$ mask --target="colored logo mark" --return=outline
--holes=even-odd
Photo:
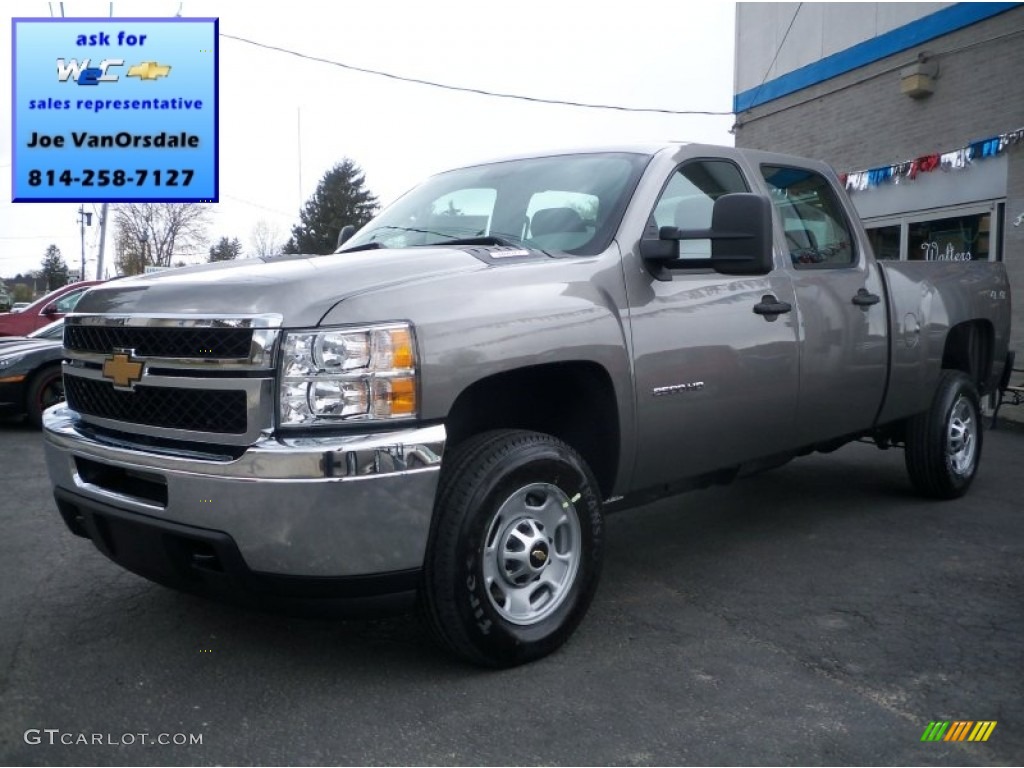
[[[150,61],[140,63],[129,68],[127,75],[130,77],[138,77],[142,80],[155,80],[160,77],[164,77],[168,76],[172,66],[158,64],[157,62]]]
[[[105,360],[102,367],[102,375],[106,378],[111,379],[116,387],[131,389],[133,384],[142,379],[143,364],[132,360],[133,349],[122,353],[115,353]]]
[[[997,725],[997,721],[931,721],[922,734],[921,741],[967,741],[978,742],[987,741]]]
[[[100,62],[98,67],[91,66],[91,58],[83,60],[58,58],[56,62],[57,70],[57,78],[59,82],[66,82],[70,79],[82,86],[94,86],[101,82],[117,82],[119,79],[118,75],[109,73],[107,68],[124,66],[124,59],[105,59]]]

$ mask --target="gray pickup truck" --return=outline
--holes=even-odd
[[[944,500],[964,494],[977,472],[982,448],[981,397],[994,391],[1006,364],[1010,313],[1008,280],[1001,263],[878,262],[837,178],[825,164],[787,156],[700,145],[672,144],[522,157],[440,173],[397,201],[326,256],[286,256],[185,268],[93,288],[65,323],[65,403],[45,413],[46,454],[58,508],[68,527],[120,565],[164,585],[268,606],[301,604],[374,610],[417,604],[441,643],[472,662],[503,667],[539,658],[561,645],[583,618],[599,581],[604,536],[602,513],[711,483],[721,483],[860,438],[904,448],[910,482],[926,496]]]

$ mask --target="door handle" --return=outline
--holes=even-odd
[[[881,298],[877,295],[869,292],[864,288],[860,288],[852,299],[853,304],[863,308],[866,308],[880,302]]]
[[[766,320],[771,321],[776,320],[778,315],[790,312],[793,309],[790,303],[779,301],[774,295],[768,294],[763,296],[761,301],[753,307],[754,313],[763,316]]]

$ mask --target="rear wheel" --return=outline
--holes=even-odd
[[[571,447],[548,435],[516,430],[501,430],[477,436],[454,449],[445,462],[435,513],[435,525],[426,559],[421,599],[428,623],[440,642],[462,657],[487,666],[506,667],[531,661],[554,651],[566,641],[586,613],[598,582],[601,561],[602,519],[596,485],[584,461]]]
[[[906,466],[912,483],[919,492],[931,498],[950,499],[960,497],[967,491],[977,472],[981,454],[983,438],[980,403],[976,387],[963,372],[947,370],[942,372],[930,409],[908,420],[905,451]]]
[[[35,374],[30,383],[26,399],[26,412],[30,423],[37,428],[42,428],[42,412],[53,405],[63,402],[65,398],[61,367],[57,364],[44,367]]]

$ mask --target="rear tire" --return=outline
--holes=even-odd
[[[43,410],[65,400],[61,366],[57,364],[47,366],[39,370],[33,377],[29,385],[26,400],[26,411],[29,423],[37,428],[41,428]]]
[[[435,508],[435,521],[425,563],[421,603],[428,624],[440,643],[464,659],[486,666],[508,667],[539,659],[560,647],[577,627],[587,610],[599,580],[603,535],[601,507],[596,484],[586,463],[571,447],[549,435],[518,430],[499,430],[472,437],[446,456]]]
[[[954,499],[965,494],[976,475],[981,455],[983,436],[980,402],[976,387],[967,375],[959,371],[943,370],[932,403],[928,411],[910,418],[907,423],[905,454],[906,465],[911,480],[916,489],[925,496],[938,499]]]

